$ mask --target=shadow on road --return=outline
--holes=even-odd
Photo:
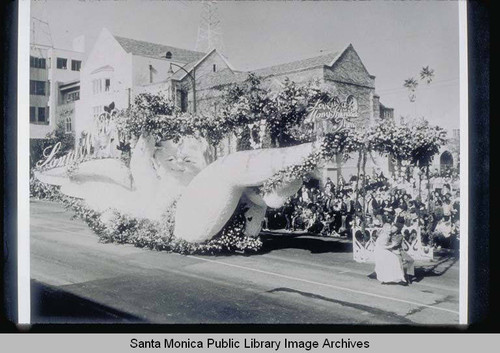
[[[415,268],[415,277],[414,281],[419,282],[426,277],[436,277],[441,276],[445,273],[458,261],[458,257],[448,256],[443,256],[436,262],[431,265],[424,266],[420,266]]]
[[[308,292],[301,291],[289,288],[276,288],[268,291],[268,293],[282,292],[293,293],[309,298],[333,303],[341,305],[342,307],[346,307],[358,310],[365,313],[371,314],[380,318],[384,318],[389,322],[396,324],[403,324],[410,325],[414,323],[412,321],[404,317],[398,315],[389,311],[384,310],[375,308],[372,306],[353,303],[349,302],[326,297],[324,296]]]
[[[31,280],[31,321],[33,324],[42,323],[145,323],[144,319],[114,309],[75,295],[56,287],[49,286],[34,280]]]
[[[265,233],[260,235],[263,245],[259,253],[261,254],[270,252],[275,250],[291,248],[307,250],[313,253],[327,253],[331,252],[338,253],[345,253],[352,252],[352,243],[338,238],[323,238],[318,236],[314,236],[299,234],[271,234]]]

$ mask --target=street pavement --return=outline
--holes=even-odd
[[[71,219],[73,214],[54,202],[31,200],[31,225],[32,323],[139,323],[192,324],[207,323],[316,324],[409,325],[432,324],[459,324],[459,261],[448,253],[439,253],[434,262],[416,263],[417,281],[406,287],[398,285],[383,285],[369,276],[373,271],[373,265],[353,262],[351,241],[344,239],[287,234],[264,234],[264,248],[258,254],[221,256],[189,256],[137,248],[130,245],[100,244],[96,235],[80,220]]]

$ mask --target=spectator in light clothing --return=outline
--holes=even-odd
[[[448,217],[448,218],[452,216],[453,208],[450,198],[447,194],[444,198],[444,201],[442,205],[443,213],[443,217]]]
[[[302,188],[302,202],[306,204],[310,203],[311,202],[311,198],[309,192],[309,191],[305,186],[303,187]]]

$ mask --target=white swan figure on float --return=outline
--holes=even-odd
[[[211,239],[223,229],[240,205],[245,209],[245,235],[255,237],[260,233],[267,208],[279,208],[302,187],[302,177],[285,178],[274,188],[262,191],[262,186],[279,172],[301,164],[317,152],[320,142],[302,144],[290,147],[250,150],[231,153],[214,161],[208,142],[202,137],[184,136],[179,141],[169,140],[157,141],[153,136],[142,133],[132,146],[129,166],[119,158],[121,153],[118,149],[118,135],[114,119],[114,112],[109,109],[100,117],[93,132],[87,135],[78,148],[62,157],[56,158],[58,144],[54,147],[45,160],[39,163],[34,175],[42,182],[59,186],[63,194],[85,200],[88,206],[97,211],[113,209],[132,216],[160,221],[164,211],[177,199],[174,236],[190,242],[203,242]],[[317,177],[318,168],[312,168],[306,175]]]
[[[156,142],[153,137],[143,134],[135,141],[133,141],[129,166],[120,158],[118,133],[114,119],[117,111],[112,111],[113,104],[96,121],[93,131],[87,133],[76,149],[61,157],[57,158],[60,143],[53,146],[50,152],[45,151],[46,159],[39,162],[35,172],[35,177],[44,183],[60,186],[60,190],[63,194],[85,200],[88,206],[97,211],[104,211],[108,209],[114,209],[135,217],[159,220],[162,213],[180,194],[193,177],[211,162],[209,147],[204,138],[184,137],[179,142],[167,141]]]

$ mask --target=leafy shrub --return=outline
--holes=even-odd
[[[31,173],[29,182],[30,194],[30,198],[41,199],[39,200],[61,201],[61,194],[59,190],[59,187],[43,183],[36,178],[33,173]]]

